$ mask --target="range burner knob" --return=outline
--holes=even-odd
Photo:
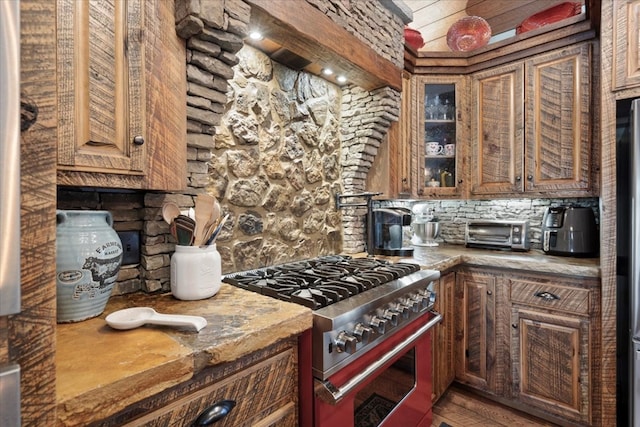
[[[361,343],[366,344],[370,341],[370,336],[373,332],[373,328],[363,325],[362,323],[358,323],[355,327],[353,333],[353,334],[356,338],[358,342],[363,342]]]
[[[388,321],[388,320],[381,318],[377,316],[372,316],[371,321],[369,323],[372,328],[375,329],[378,334],[385,334]]]
[[[397,303],[393,305],[393,310],[397,311],[400,315],[401,314],[404,319],[408,319],[410,312],[410,308],[406,305],[403,303]]]
[[[418,307],[418,311],[422,309],[428,308],[429,304],[429,300],[427,296],[422,295],[418,293],[419,294],[413,295],[409,298],[412,299]]]
[[[383,318],[387,319],[393,326],[397,326],[398,322],[398,318],[399,312],[393,309],[388,309],[383,312]]]
[[[335,342],[338,354],[339,353],[345,352],[350,354],[354,354],[356,350],[356,345],[358,341],[356,337],[349,335],[347,332],[343,331],[338,334]]]
[[[421,297],[422,296],[427,299],[428,303],[428,305],[432,305],[435,303],[436,297],[436,293],[430,290],[426,289],[424,290],[419,290],[418,293]]]
[[[405,306],[409,307],[410,310],[414,312],[419,312],[421,308],[421,304],[420,299],[416,299],[415,297],[411,296],[407,297],[409,298],[405,298],[401,301]]]

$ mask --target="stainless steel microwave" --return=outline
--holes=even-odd
[[[472,220],[467,222],[465,233],[465,242],[467,247],[471,247],[520,251],[527,251],[530,249],[529,228],[528,220]]]

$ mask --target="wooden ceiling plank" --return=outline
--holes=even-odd
[[[252,24],[260,25],[266,37],[271,39],[297,55],[344,72],[350,81],[367,90],[388,86],[400,91],[402,90],[402,69],[380,55],[374,50],[334,22],[323,13],[305,2],[297,2],[295,8],[290,7],[290,3],[286,1],[258,0],[246,0],[252,7]]]
[[[405,2],[414,13],[419,13],[423,11],[424,9],[428,8],[435,3],[436,3],[440,0],[405,0]]]

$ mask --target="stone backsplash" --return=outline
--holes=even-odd
[[[231,216],[217,242],[223,261],[223,271],[238,271],[326,254],[342,252],[341,217],[332,206],[333,194],[340,191],[340,123],[342,91],[339,87],[311,74],[292,70],[272,61],[263,53],[246,45],[237,55],[239,62],[235,68],[224,113],[215,137],[215,147],[210,164],[210,183],[206,190],[219,199],[224,211]]]

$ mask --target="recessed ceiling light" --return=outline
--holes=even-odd
[[[249,35],[249,37],[253,40],[262,40],[263,38],[263,36],[261,32],[257,31],[252,31]]]
[[[347,79],[344,75],[341,75],[336,78],[336,80],[340,83],[344,83],[348,80]]]
[[[333,70],[329,68],[323,68],[322,70],[322,74],[327,75],[331,75],[333,74]]]

